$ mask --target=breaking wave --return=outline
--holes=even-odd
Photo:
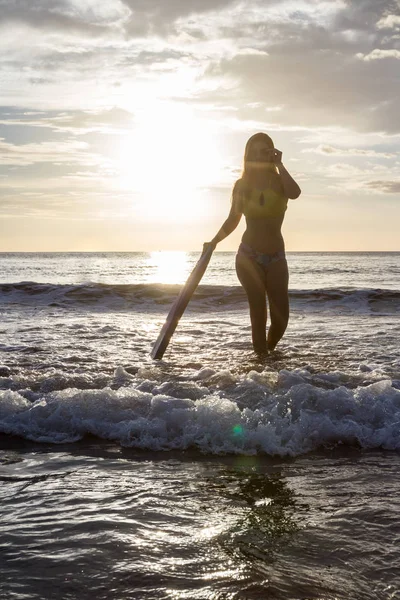
[[[174,284],[114,284],[88,283],[64,285],[29,282],[0,284],[0,304],[29,305],[71,308],[75,306],[109,310],[130,310],[135,309],[144,310],[171,305],[182,286]],[[397,311],[400,307],[400,291],[396,290],[373,288],[324,288],[320,289],[300,289],[290,290],[291,306],[301,308],[306,305],[311,310],[326,310],[337,308],[361,311]],[[246,299],[243,289],[239,286],[199,285],[191,303],[197,310],[222,307],[241,308]]]
[[[151,372],[132,376],[119,366],[114,376],[123,384],[118,388],[86,389],[70,388],[37,395],[36,400],[27,399],[23,391],[0,390],[0,431],[39,442],[56,443],[76,442],[88,434],[117,442],[124,446],[149,450],[196,449],[210,454],[235,453],[293,456],[339,444],[354,445],[364,448],[400,449],[400,390],[393,387],[390,378],[349,389],[340,383],[340,374],[320,374],[318,382],[312,380],[307,370],[250,372],[243,377],[235,377],[228,371],[216,372],[211,369],[202,369],[186,382],[161,382],[143,377]],[[336,383],[334,389],[326,389],[324,383],[332,385],[334,378]]]

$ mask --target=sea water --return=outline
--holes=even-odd
[[[162,361],[152,361],[148,355],[177,293],[199,256],[195,253],[0,254],[0,475],[1,513],[0,597],[9,598],[255,598],[400,598],[399,450],[400,446],[400,356],[399,351],[400,253],[288,253],[290,276],[290,319],[288,329],[276,352],[261,361],[253,355],[247,301],[234,272],[234,253],[215,253],[202,282],[180,322]]]

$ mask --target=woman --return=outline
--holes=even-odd
[[[273,140],[266,133],[257,133],[250,138],[246,144],[244,158],[244,168],[241,179],[237,181],[233,189],[231,210],[228,217],[210,244],[215,246],[237,228],[242,215],[245,215],[247,225],[236,258],[236,269],[239,280],[245,291],[249,300],[253,347],[258,355],[274,349],[286,330],[289,316],[288,285],[288,270],[285,254],[285,249],[281,229],[288,200],[297,198],[302,191],[282,164],[282,152],[274,148]],[[268,298],[271,324],[266,336],[267,311],[266,294]]]

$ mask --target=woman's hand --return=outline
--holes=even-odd
[[[212,240],[213,241],[203,243],[203,249],[202,254],[204,254],[211,246],[213,252],[216,247],[217,243],[216,242]]]

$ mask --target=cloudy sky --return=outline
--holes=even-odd
[[[197,250],[215,234],[229,211],[231,187],[240,173],[245,141],[257,131],[267,131],[283,154],[284,163],[302,188],[301,198],[290,202],[284,226],[287,250],[399,250],[400,200],[400,0],[79,0],[0,0],[0,251]],[[242,222],[237,231],[218,247],[222,250],[235,250],[244,227]]]

